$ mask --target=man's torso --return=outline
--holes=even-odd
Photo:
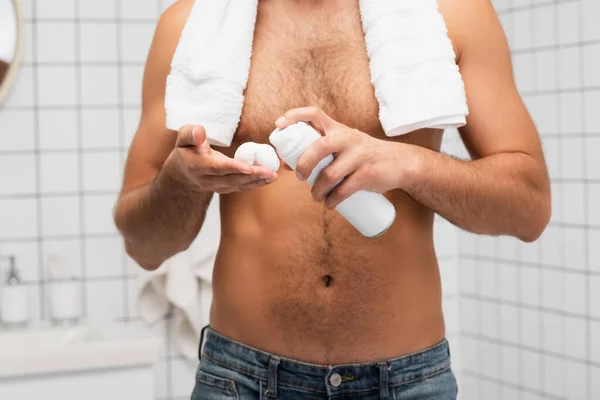
[[[439,342],[444,336],[439,273],[433,245],[433,213],[415,202],[401,190],[385,194],[396,206],[397,220],[384,235],[375,239],[366,239],[338,214],[312,201],[309,187],[296,179],[293,172],[281,170],[277,183],[249,192],[221,196],[222,238],[214,273],[214,296],[210,324],[216,331],[249,345],[272,353],[313,363],[334,364],[387,359],[419,350]],[[385,137],[378,118],[378,106],[370,80],[369,67],[357,1],[330,2],[320,9],[305,2],[260,1],[250,74],[240,123],[232,147],[220,150],[231,157],[238,145],[245,141],[266,142],[278,116],[290,108],[315,105],[340,122],[382,139],[404,141],[439,151],[441,131],[423,130],[393,139]]]

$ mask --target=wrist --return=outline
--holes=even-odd
[[[202,192],[197,186],[189,174],[184,168],[176,153],[175,149],[167,158],[163,164],[162,168],[152,184],[152,189],[156,190],[162,193],[167,193],[168,196],[179,196],[184,195],[190,197],[195,193]]]
[[[397,157],[399,168],[396,169],[399,171],[396,183],[396,188],[407,191],[420,181],[425,169],[426,149],[420,147],[415,145],[401,143],[397,150]]]

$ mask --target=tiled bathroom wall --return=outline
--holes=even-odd
[[[519,88],[541,134],[552,182],[553,217],[541,240],[533,244],[524,244],[512,239],[461,234],[459,238],[460,319],[463,374],[461,400],[538,400],[542,399],[569,400],[600,399],[600,156],[600,82],[600,0],[494,0],[511,45],[515,73]]]
[[[125,155],[139,118],[143,64],[158,16],[174,0],[22,0],[25,22],[24,60],[15,85],[6,103],[0,106],[0,254],[14,254],[25,281],[30,288],[34,326],[48,320],[47,304],[48,258],[57,255],[63,257],[80,280],[84,318],[89,321],[116,321],[143,326],[135,306],[137,269],[124,253],[121,241],[112,222],[111,209],[118,193]],[[171,342],[170,320],[168,319],[147,329],[164,339],[165,346],[156,370],[156,390],[159,400],[188,399],[194,383],[195,361],[187,361],[178,355]],[[443,277],[446,320],[456,368],[459,363],[458,338],[458,303],[456,277],[457,245],[456,230],[448,223],[438,218],[436,232],[436,245]],[[450,148],[456,140],[455,136],[448,141]]]
[[[140,113],[142,73],[146,55],[158,16],[173,1],[163,0],[21,0],[24,17],[24,58],[14,87],[6,102],[0,106],[0,255],[14,254],[23,277],[30,289],[33,328],[48,320],[48,258],[61,255],[80,281],[84,320],[95,323],[114,321],[142,325],[135,304],[137,268],[126,256],[112,220],[112,210],[120,185],[124,159]],[[194,381],[195,362],[188,362],[177,354],[170,341],[170,321],[166,320],[147,329],[165,340],[165,346],[156,370],[156,392],[159,399],[189,398]]]

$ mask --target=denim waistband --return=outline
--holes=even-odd
[[[448,343],[446,339],[433,346],[417,352],[391,359],[368,363],[329,365],[312,364],[268,353],[251,347],[224,336],[207,327],[203,331],[201,346],[202,356],[223,367],[250,377],[269,382],[269,388],[275,379],[275,391],[277,385],[300,388],[305,390],[332,395],[343,393],[355,393],[377,389],[384,390],[426,378],[450,368],[450,355]]]

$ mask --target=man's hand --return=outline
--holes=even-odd
[[[266,185],[275,181],[278,177],[276,173],[263,166],[252,166],[243,161],[230,158],[211,148],[207,140],[206,133],[202,126],[183,126],[178,133],[176,146],[166,163],[167,170],[174,170],[176,177],[182,177],[189,184],[191,189],[206,192],[213,192],[224,194],[235,192],[246,191]]]
[[[302,180],[306,179],[321,160],[330,154],[334,154],[336,158],[331,164],[320,173],[312,188],[313,199],[318,202],[325,201],[326,208],[333,208],[359,190],[368,190],[381,193],[400,187],[405,174],[403,170],[408,172],[410,146],[398,143],[392,143],[371,137],[367,134],[335,121],[317,107],[295,108],[287,112],[275,122],[278,128],[284,128],[299,121],[308,122],[324,136],[310,146],[299,159],[296,170],[298,178]],[[406,146],[406,154],[402,153],[402,158],[399,149]],[[345,178],[345,180],[335,187],[337,182]]]

